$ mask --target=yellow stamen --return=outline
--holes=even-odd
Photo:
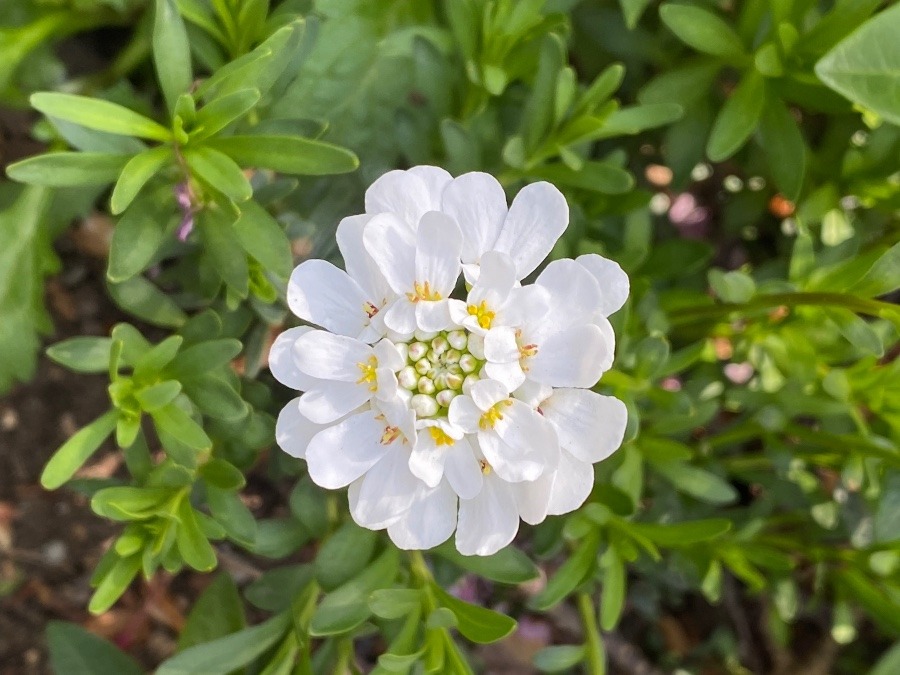
[[[363,309],[369,319],[373,318],[379,311],[379,308],[369,301],[366,301],[363,306]]]
[[[393,442],[402,436],[402,433],[398,427],[386,426],[380,442],[384,445],[387,445]]]
[[[436,426],[430,426],[428,428],[431,436],[438,447],[446,445],[447,446],[454,446],[455,440],[451,437],[442,429]]]
[[[367,362],[359,362],[357,365],[363,375],[357,381],[358,384],[369,383],[369,389],[373,392],[377,390],[377,376],[376,372],[377,366],[377,360],[375,356],[370,356]]]
[[[407,297],[411,302],[415,303],[421,300],[428,301],[438,301],[442,299],[442,295],[438,292],[432,289],[429,281],[417,282],[414,285],[414,293],[407,293]]]
[[[488,475],[491,473],[492,469],[491,465],[484,459],[480,459],[479,464],[483,475]]]
[[[495,317],[495,312],[489,309],[486,301],[482,301],[479,305],[468,305],[467,310],[469,315],[475,316],[480,327],[484,329],[488,329],[490,328]]]
[[[507,399],[498,402],[488,410],[481,415],[479,422],[479,428],[483,430],[493,429],[497,421],[502,420],[503,418],[502,408],[506,407],[512,404],[511,400]]]
[[[535,344],[530,344],[519,347],[520,358],[531,357],[537,354],[538,350],[538,346]]]

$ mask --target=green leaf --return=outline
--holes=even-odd
[[[879,358],[885,354],[885,345],[880,335],[870,324],[850,310],[837,307],[825,309],[825,313],[836,325],[843,336],[858,349],[866,353],[871,354]]]
[[[586,654],[585,649],[583,645],[561,645],[543,648],[533,656],[533,662],[535,666],[539,671],[547,673],[556,673],[565,671],[575,666],[584,661]]]
[[[317,580],[324,591],[333,590],[358,574],[366,566],[374,552],[377,541],[374,531],[360,527],[349,520],[330,536],[319,550],[315,561]]]
[[[614,629],[620,618],[624,604],[626,588],[626,572],[624,563],[614,547],[610,547],[603,556],[603,572],[601,588],[600,617],[601,628],[605,631],[610,631]]]
[[[150,413],[155,424],[162,431],[176,438],[189,447],[195,450],[208,450],[212,444],[204,429],[176,404],[172,403]]]
[[[257,555],[274,559],[282,559],[294,552],[308,540],[308,535],[299,521],[293,517],[264,519],[257,522],[257,534],[252,544],[246,547]]]
[[[104,488],[95,493],[91,500],[91,508],[97,514],[112,520],[125,522],[150,518],[163,511],[169,511],[168,503],[175,494],[172,488],[166,487],[132,487],[124,486]]]
[[[745,273],[737,270],[727,272],[717,269],[711,269],[708,274],[710,286],[719,298],[726,302],[735,303],[743,303],[749,301],[755,294],[756,286],[752,277]]]
[[[885,630],[895,634],[900,634],[900,607],[892,595],[874,583],[861,572],[855,569],[844,569],[835,573],[838,582],[847,589],[848,595],[870,615],[874,622]]]
[[[526,149],[530,150],[536,148],[549,130],[554,118],[554,98],[557,80],[564,65],[564,47],[560,37],[551,33],[544,37],[541,43],[538,63],[530,96],[525,106],[522,117],[522,134]]]
[[[107,641],[75,624],[59,621],[51,621],[47,627],[46,636],[52,670],[59,675],[141,675],[144,671],[132,658]]]
[[[865,297],[874,297],[888,294],[900,289],[900,243],[897,243],[880,256],[876,262],[868,269],[862,277],[855,282],[846,290],[851,293]]]
[[[207,503],[211,514],[224,528],[226,536],[246,548],[251,549],[255,546],[258,533],[257,522],[249,508],[245,505],[236,492],[223,490],[207,485]]]
[[[538,578],[540,573],[536,565],[520,550],[514,547],[507,547],[490,556],[465,556],[459,553],[453,544],[443,544],[432,551],[461,568],[493,581],[509,584],[521,584]]]
[[[105,185],[113,182],[117,179],[129,158],[123,155],[100,153],[70,152],[54,152],[24,159],[9,165],[6,171],[10,178],[19,182],[49,187],[74,187],[98,185]]]
[[[673,103],[652,103],[627,107],[616,110],[605,120],[599,138],[608,138],[623,135],[632,135],[637,134],[645,130],[666,125],[676,121],[682,117],[684,111],[681,106]]]
[[[41,475],[41,483],[44,488],[49,490],[56,489],[69,480],[100,446],[112,432],[115,427],[119,414],[117,410],[111,410],[81,429],[64,443],[53,455],[45,467]]]
[[[820,60],[816,63],[815,72],[826,85],[854,102],[875,112],[889,122],[900,125],[900,41],[896,38],[900,27],[900,6],[895,6],[876,15],[839,43]]]
[[[806,147],[798,124],[782,101],[775,97],[767,97],[762,111],[759,127],[760,140],[768,161],[770,171],[777,185],[787,199],[795,202],[800,195],[806,168]]]
[[[211,139],[207,142],[207,146],[221,151],[242,166],[269,169],[283,173],[301,175],[327,175],[344,173],[352,171],[358,167],[359,161],[354,153],[341,147],[320,141],[293,136],[278,136],[250,135]]]
[[[252,197],[253,189],[248,179],[244,174],[240,166],[225,154],[207,146],[200,146],[187,148],[183,154],[192,172],[207,185],[220,192],[236,202],[244,202]]]
[[[896,675],[900,670],[900,642],[897,642],[883,654],[873,668],[867,675]]]
[[[182,19],[172,0],[156,0],[152,38],[152,53],[159,83],[170,112],[174,112],[177,100],[181,95],[190,91],[193,79],[190,50],[186,29]]]
[[[239,242],[246,252],[256,260],[268,271],[283,279],[290,276],[293,266],[290,241],[278,221],[253,200],[241,206],[241,214],[233,226]]]
[[[724,519],[708,519],[668,524],[644,523],[628,522],[626,532],[633,531],[663,546],[678,547],[687,546],[721,537],[731,529],[732,525],[731,521]]]
[[[228,216],[221,210],[206,209],[197,216],[197,221],[204,245],[215,266],[216,271],[228,287],[243,298],[249,294],[249,268],[246,255],[240,243]]]
[[[57,343],[49,347],[46,352],[47,356],[55,362],[75,372],[84,373],[102,373],[107,371],[109,364],[112,342],[111,338],[83,336],[71,338]]]
[[[372,614],[368,604],[368,598],[371,593],[392,583],[399,570],[399,555],[397,549],[390,547],[358,576],[325,596],[313,615],[309,628],[310,635],[318,637],[346,633],[360,625]]]
[[[31,106],[48,116],[74,123],[95,130],[118,135],[132,136],[165,142],[171,140],[171,132],[163,126],[153,120],[120,105],[100,99],[83,96],[60,93],[43,92],[33,94],[30,99]]]
[[[211,582],[197,599],[178,638],[178,650],[182,651],[195,645],[200,645],[242,630],[246,625],[243,604],[238,590],[234,582],[228,574],[220,574]]]
[[[465,602],[448,594],[435,583],[431,583],[431,589],[440,605],[452,611],[457,620],[457,627],[460,633],[473,642],[481,644],[488,644],[505,638],[515,630],[517,622],[510,617],[492,610]]]
[[[203,531],[196,512],[187,499],[181,499],[177,514],[179,522],[176,532],[176,542],[178,549],[186,564],[199,571],[209,571],[216,567],[217,559],[215,551],[209,542],[206,535]]]
[[[247,600],[256,607],[271,612],[279,612],[289,608],[292,602],[302,591],[314,581],[315,576],[313,564],[293,565],[267,570],[256,580],[245,589],[244,594]]]
[[[120,214],[126,210],[147,182],[168,163],[172,160],[173,156],[172,148],[167,147],[159,147],[137,154],[125,165],[117,181],[110,200],[111,212],[115,215]]]
[[[207,675],[225,675],[250,663],[277,643],[290,627],[292,618],[289,611],[275,616],[263,623],[218,639],[191,647],[165,661],[156,672],[156,675],[193,675],[200,673]]]
[[[125,282],[134,277],[147,267],[165,240],[167,230],[166,225],[169,215],[166,205],[160,205],[156,194],[139,198],[121,217],[114,228],[110,247],[107,277],[113,283]]]
[[[743,43],[738,35],[729,24],[714,14],[697,6],[666,3],[659,8],[660,16],[664,24],[684,43],[703,53],[739,61],[745,54]]]
[[[212,100],[198,111],[191,136],[195,140],[202,140],[213,136],[254,108],[260,99],[260,92],[256,89],[244,89]]]
[[[222,490],[231,491],[239,490],[245,486],[246,481],[241,471],[232,464],[222,459],[214,458],[201,466],[199,471],[202,478],[211,485]]]
[[[593,191],[605,194],[620,194],[630,191],[634,186],[634,179],[628,171],[610,162],[594,161],[587,161],[580,170],[574,170],[562,164],[544,165],[527,170],[530,176],[559,184]]]
[[[102,577],[90,602],[88,608],[91,613],[98,614],[105,612],[118,600],[132,582],[141,566],[141,555],[137,554],[129,557],[115,559],[115,561]]]
[[[155,384],[140,390],[136,392],[136,397],[143,411],[150,413],[172,402],[180,393],[182,388],[181,383],[171,380],[167,380]]]
[[[140,356],[134,364],[134,378],[139,381],[156,378],[161,370],[175,358],[183,342],[183,338],[178,335],[171,335],[159,343],[153,346]]]
[[[228,338],[204,341],[182,350],[169,365],[166,372],[182,381],[201,377],[208,374],[209,372],[227,365],[241,352],[243,346],[239,339]]]
[[[723,161],[730,157],[742,147],[756,128],[762,112],[766,97],[765,80],[755,70],[746,74],[730,97],[725,103],[716,118],[707,143],[706,150],[708,157],[715,162]]]
[[[397,619],[405,617],[416,610],[422,604],[422,593],[419,589],[411,588],[376,589],[369,597],[369,607],[376,616],[385,619]]]
[[[187,320],[187,316],[170,296],[164,293],[148,280],[141,276],[137,276],[120,283],[109,283],[107,287],[114,302],[121,308],[137,317],[155,325],[177,328]]]
[[[542,611],[552,608],[560,602],[580,585],[585,580],[595,567],[600,543],[599,534],[594,530],[585,538],[549,581],[543,590],[531,599],[530,606]]]
[[[726,504],[734,502],[738,496],[736,489],[729,483],[715,474],[683,462],[673,461],[657,461],[652,463],[657,472],[669,481],[677,489],[703,501],[713,504]]]

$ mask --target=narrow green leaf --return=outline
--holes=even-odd
[[[134,378],[138,381],[156,379],[162,369],[174,359],[178,352],[183,341],[182,337],[178,335],[171,335],[145,352],[134,364]]]
[[[41,474],[41,483],[43,487],[49,490],[58,488],[72,477],[75,473],[101,445],[112,432],[115,427],[119,414],[117,410],[110,410],[80,430],[70,438],[54,453]]]
[[[529,170],[529,175],[558,184],[584,189],[605,194],[620,194],[630,191],[634,186],[634,179],[628,171],[610,162],[594,161],[587,161],[580,170],[574,170],[562,164],[543,165]]]
[[[146,151],[136,155],[124,166],[114,189],[110,201],[111,211],[115,216],[125,211],[148,181],[168,163],[173,157],[172,149],[166,145]]]
[[[800,195],[806,168],[806,147],[798,124],[782,101],[775,97],[769,96],[766,101],[761,115],[759,129],[760,139],[768,160],[769,168],[776,184],[788,200],[796,201]]]
[[[731,59],[739,59],[746,54],[741,39],[731,26],[722,19],[709,11],[697,6],[666,3],[659,8],[660,16],[664,24],[684,43],[701,52]]]
[[[599,535],[594,531],[589,534],[557,571],[540,593],[532,598],[530,605],[534,608],[542,611],[552,608],[560,602],[580,585],[595,567],[600,542]]]
[[[620,618],[624,605],[626,589],[626,572],[624,563],[614,547],[607,550],[603,557],[603,572],[601,588],[600,615],[600,626],[605,631],[610,631],[614,629]]]
[[[720,162],[730,157],[742,147],[756,128],[762,112],[766,97],[765,82],[761,75],[754,71],[749,71],[743,78],[738,86],[723,106],[716,118],[706,146],[707,155],[713,162]]]
[[[198,214],[197,221],[204,245],[215,266],[216,271],[228,287],[243,298],[249,294],[249,268],[246,255],[231,222],[221,211],[207,209]]]
[[[432,583],[431,589],[440,605],[452,611],[457,620],[457,627],[461,634],[473,642],[481,644],[488,644],[505,638],[515,630],[517,622],[510,617],[492,610],[465,602],[448,594],[438,584]]]
[[[260,99],[260,92],[255,89],[244,89],[219,98],[213,99],[198,112],[191,135],[194,140],[202,140],[213,136],[254,108]]]
[[[9,178],[19,182],[48,187],[74,187],[109,184],[117,180],[122,170],[129,160],[128,156],[115,154],[74,152],[54,152],[24,159],[9,165],[6,170]]]
[[[120,558],[114,562],[97,586],[96,590],[90,601],[88,608],[91,613],[100,614],[109,609],[121,596],[132,582],[141,566],[141,555],[137,554],[124,558]]]
[[[448,560],[461,568],[493,581],[509,584],[519,584],[536,579],[540,573],[536,565],[520,550],[514,547],[507,547],[490,556],[465,556],[459,553],[452,544],[446,544],[436,548],[433,552]]]
[[[547,673],[554,673],[566,671],[584,661],[586,654],[584,645],[559,645],[545,648],[536,653],[533,659],[533,663],[539,671]]]
[[[240,353],[243,347],[241,341],[231,338],[208,340],[182,350],[165,371],[181,381],[203,376],[213,370],[226,365]]]
[[[523,111],[521,132],[527,150],[532,150],[536,148],[549,130],[554,118],[554,99],[557,80],[564,63],[564,46],[559,36],[550,33],[541,41],[537,69],[532,86],[532,91]]]
[[[207,502],[211,514],[222,526],[225,530],[227,537],[248,549],[253,549],[257,538],[257,522],[252,513],[242,501],[236,492],[223,490],[207,485]]]
[[[210,571],[216,566],[217,560],[216,554],[202,530],[196,513],[188,500],[184,498],[180,503],[177,515],[179,520],[176,532],[176,544],[186,564],[199,571]]]
[[[171,487],[133,487],[127,486],[105,488],[95,493],[91,500],[91,508],[97,514],[112,520],[125,522],[135,520],[147,519],[156,515],[162,510],[169,510],[165,503],[172,499],[176,493]]]
[[[254,201],[242,205],[241,214],[233,227],[241,246],[268,271],[282,278],[290,277],[293,266],[290,241],[278,221]]]
[[[657,472],[667,479],[676,489],[691,495],[699,500],[714,504],[726,504],[734,502],[738,496],[736,489],[729,483],[717,475],[703,469],[682,462],[672,461],[670,462],[654,462],[653,465]]]
[[[359,162],[355,154],[348,150],[330,143],[292,136],[276,136],[250,135],[211,139],[206,145],[224,153],[241,165],[247,167],[265,168],[284,173],[300,175],[325,175],[345,173],[355,170],[358,166]]]
[[[240,470],[230,463],[222,459],[214,458],[201,466],[199,472],[201,477],[208,483],[213,486],[222,490],[233,491],[243,488],[246,483],[246,480]]]
[[[825,309],[826,315],[832,320],[846,339],[859,350],[880,358],[885,354],[885,346],[879,333],[867,322],[852,311],[844,308],[834,307]]]
[[[692,545],[701,542],[719,538],[731,529],[731,521],[724,519],[707,519],[668,524],[644,523],[628,522],[626,532],[633,531],[663,546],[679,547]]]
[[[84,373],[101,373],[107,371],[109,363],[112,344],[112,339],[103,337],[89,337],[85,336],[72,338],[56,343],[48,348],[46,353],[49,358],[59,364],[75,372]]]
[[[593,136],[599,139],[624,135],[635,135],[647,129],[668,125],[680,119],[684,113],[683,107],[673,103],[653,103],[626,107],[616,110],[604,121],[601,131]]]
[[[178,650],[182,651],[195,645],[200,645],[242,630],[246,625],[243,605],[237,586],[228,574],[219,574],[206,588],[195,602],[187,618],[185,625],[178,638]]]
[[[846,291],[865,297],[875,297],[888,294],[900,288],[900,243],[896,243],[879,257],[875,263],[856,281]]]
[[[317,554],[315,563],[318,583],[326,591],[333,590],[358,574],[368,563],[375,549],[377,538],[372,530],[360,527],[349,520],[328,538]]]
[[[160,205],[155,195],[147,195],[138,199],[121,217],[114,228],[110,248],[107,274],[107,278],[114,283],[124,282],[136,276],[148,266],[164,241],[167,230],[166,222],[169,218],[169,214],[164,205]]]
[[[180,14],[172,0],[156,0],[152,38],[152,53],[159,83],[170,112],[174,112],[179,95],[189,92],[193,79],[190,50],[186,29]]]
[[[143,411],[150,413],[172,402],[180,393],[182,388],[179,382],[171,380],[167,380],[147,387],[136,392],[136,397]]]
[[[376,590],[369,596],[369,607],[376,616],[386,619],[396,619],[405,617],[414,612],[422,604],[422,592],[416,588],[394,588]]]
[[[164,293],[148,280],[141,276],[136,276],[120,283],[108,283],[107,287],[113,300],[118,306],[139,318],[153,324],[168,327],[177,327],[181,325],[187,320],[187,316],[172,298]]]
[[[33,107],[48,116],[74,123],[95,130],[118,135],[132,136],[165,142],[171,140],[171,133],[168,129],[151,119],[120,105],[101,99],[69,94],[49,92],[41,92],[31,95],[30,102]]]
[[[50,655],[50,663],[54,673],[69,675],[141,675],[144,671],[134,660],[111,643],[75,624],[59,621],[52,621],[47,625],[46,637]]]
[[[227,155],[207,146],[188,148],[184,154],[186,160],[192,172],[206,184],[214,189],[219,191],[234,201],[241,202],[248,200],[253,194],[252,186],[240,166]]]
[[[178,439],[189,447],[195,450],[208,450],[212,443],[202,427],[173,402],[166,406],[151,413],[155,424],[168,434]]]

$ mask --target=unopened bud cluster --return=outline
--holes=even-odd
[[[447,332],[431,333],[416,331],[412,342],[396,346],[406,358],[407,364],[397,374],[401,391],[409,393],[411,407],[420,419],[445,415],[452,400],[459,394],[467,391],[472,384],[480,379],[479,373],[484,362],[471,353],[470,348],[481,354],[481,337],[460,329]]]

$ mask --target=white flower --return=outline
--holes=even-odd
[[[319,259],[305,262],[294,271],[288,289],[289,306],[298,317],[325,330],[305,326],[287,330],[276,339],[268,358],[273,375],[286,386],[304,393],[287,404],[276,423],[276,440],[287,453],[306,460],[311,478],[326,489],[348,488],[351,515],[361,526],[385,530],[399,548],[431,548],[455,534],[458,551],[467,555],[490,555],[513,541],[521,519],[532,524],[579,507],[589,495],[594,483],[593,463],[608,457],[621,443],[627,418],[622,402],[588,390],[611,365],[616,341],[607,317],[628,299],[628,279],[617,264],[594,254],[548,264],[532,286],[520,284],[548,254],[567,225],[568,211],[563,195],[547,182],[525,186],[508,207],[503,189],[494,178],[477,172],[454,178],[435,166],[385,173],[366,192],[366,213],[341,220],[336,234],[347,272]],[[461,270],[472,287],[460,299],[458,295]]]

